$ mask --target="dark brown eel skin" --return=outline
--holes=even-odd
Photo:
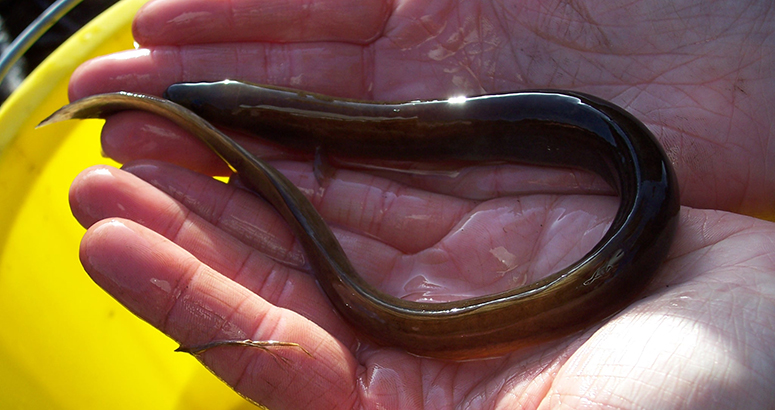
[[[376,290],[358,275],[326,223],[300,191],[278,171],[256,158],[200,117],[173,102],[146,95],[123,93],[97,95],[74,102],[53,114],[44,124],[74,118],[103,118],[122,110],[146,110],[164,116],[201,139],[239,174],[241,181],[272,204],[292,228],[305,251],[318,283],[338,311],[350,324],[379,344],[395,346],[420,356],[457,360],[498,356],[580,331],[618,312],[632,302],[647,285],[666,256],[676,229],[679,201],[677,185],[670,162],[650,131],[639,121],[619,107],[595,97],[577,92],[540,90],[445,100],[378,103],[335,98],[296,90],[227,81],[214,83],[173,84],[164,96],[225,127],[259,133],[264,138],[292,148],[313,152],[318,149],[332,156],[431,162],[463,161],[481,163],[514,162],[585,169],[602,176],[620,195],[620,207],[606,235],[579,261],[532,284],[491,295],[444,303],[420,303],[400,299]]]

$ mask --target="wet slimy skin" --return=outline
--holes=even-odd
[[[279,172],[255,157],[193,113],[173,102],[145,95],[122,93],[97,95],[74,102],[53,114],[44,124],[74,118],[102,118],[119,111],[134,109],[147,110],[170,119],[205,142],[239,173],[241,181],[272,204],[292,228],[304,248],[318,282],[336,309],[350,324],[380,344],[395,346],[417,355],[456,360],[496,356],[568,335],[590,326],[620,311],[635,299],[651,279],[668,252],[675,231],[679,206],[677,186],[671,164],[647,127],[622,109],[597,97],[566,91],[529,91],[445,100],[380,103],[341,99],[294,90],[228,81],[213,83],[176,84],[167,89],[166,97],[217,123],[255,133],[283,145],[312,152],[322,149],[328,155],[375,159],[426,161],[514,162],[586,169],[601,176],[620,193],[620,207],[607,233],[583,258],[562,270],[529,285],[490,295],[443,303],[412,302],[384,294],[365,282],[355,271],[330,229],[304,195]]]

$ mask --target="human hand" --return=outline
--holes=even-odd
[[[595,405],[656,407],[696,406],[767,407],[774,365],[767,352],[773,340],[772,224],[748,217],[686,208],[672,253],[643,299],[601,326],[555,343],[492,360],[452,363],[417,358],[396,350],[370,345],[339,319],[303,267],[303,254],[281,221],[259,198],[188,171],[156,162],[132,162],[122,171],[101,167],[88,170],[75,181],[71,192],[74,215],[89,229],[82,244],[82,260],[91,277],[134,312],[186,346],[226,337],[296,341],[312,352],[313,359],[292,348],[274,352],[292,360],[286,365],[254,349],[225,348],[204,352],[201,360],[240,392],[273,408],[510,406]],[[285,85],[351,97],[397,100],[542,87],[572,88],[615,100],[647,123],[675,158],[685,204],[755,213],[765,209],[773,194],[766,175],[749,176],[742,187],[721,184],[765,166],[768,160],[767,145],[769,116],[764,85],[733,91],[696,75],[703,70],[718,69],[725,52],[703,56],[708,46],[700,41],[684,45],[689,33],[713,24],[684,16],[686,37],[658,38],[642,35],[637,25],[614,26],[631,8],[578,13],[586,19],[572,43],[569,30],[560,36],[554,22],[571,17],[564,8],[545,15],[519,4],[520,13],[495,13],[492,6],[425,4],[330,3],[306,14],[289,4],[281,15],[236,13],[233,30],[220,29],[217,15],[170,29],[171,23],[218,5],[212,2],[158,2],[147,7],[136,19],[137,40],[155,51],[137,51],[88,63],[72,78],[72,97],[120,89],[158,93],[171,82],[234,78]],[[310,175],[311,165],[289,161],[285,153],[242,139],[252,150],[278,158],[276,165],[306,191],[326,219],[339,228],[337,235],[360,273],[388,292],[411,298],[445,299],[472,290],[487,293],[530,281],[576,260],[601,237],[618,203],[613,197],[575,194],[603,193],[600,181],[583,173],[518,167],[484,167],[466,170],[459,179],[388,178],[384,176],[341,170],[323,190]],[[123,161],[144,158],[166,159],[207,174],[225,170],[211,154],[157,118],[127,113],[109,120],[104,134],[105,151]],[[738,71],[728,79],[749,78],[766,67],[762,43],[749,44],[771,21],[761,21],[751,5],[747,32],[734,47],[719,39]],[[642,11],[652,28],[680,14],[665,10],[665,18]],[[666,50],[642,48],[628,55],[636,38]],[[537,193],[519,198],[490,199],[503,193]],[[719,89],[735,94],[724,111]],[[708,135],[668,131],[704,128]],[[202,36],[190,39],[187,24]],[[478,273],[506,271],[496,278]],[[574,78],[562,75],[572,63]],[[707,169],[708,158],[721,164]],[[673,84],[655,80],[673,76]],[[682,103],[671,101],[680,90]],[[508,253],[492,254],[501,245]]]

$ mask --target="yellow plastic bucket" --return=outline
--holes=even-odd
[[[219,381],[190,356],[173,352],[176,344],[131,314],[95,285],[84,272],[78,260],[78,245],[83,232],[70,213],[67,194],[71,180],[88,165],[111,162],[100,156],[99,135],[101,124],[95,121],[68,122],[35,130],[35,125],[57,108],[67,103],[67,82],[72,71],[82,62],[93,57],[132,48],[131,21],[136,11],[147,0],[123,0],[98,17],[71,38],[37,68],[0,109],[0,409],[246,409],[254,407]]]

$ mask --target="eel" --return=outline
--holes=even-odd
[[[519,349],[530,347],[584,330],[624,309],[640,295],[667,255],[675,232],[680,204],[676,179],[671,163],[649,129],[624,109],[594,96],[571,91],[533,90],[450,99],[386,103],[337,98],[303,91],[227,80],[214,83],[185,83],[170,85],[163,98],[124,92],[90,96],[67,105],[48,117],[41,125],[69,119],[103,118],[122,110],[145,110],[166,117],[207,144],[237,173],[244,185],[266,199],[290,225],[302,246],[319,285],[340,315],[359,331],[378,344],[397,347],[415,355],[440,359],[461,360],[500,356]],[[298,150],[322,150],[326,155],[376,159],[434,162],[465,161],[476,163],[510,162],[578,168],[597,173],[619,193],[620,206],[604,237],[580,260],[533,283],[494,294],[450,302],[431,303],[403,300],[375,289],[356,272],[328,225],[297,187],[270,165],[255,157],[201,117],[230,128],[259,133],[261,137]]]

